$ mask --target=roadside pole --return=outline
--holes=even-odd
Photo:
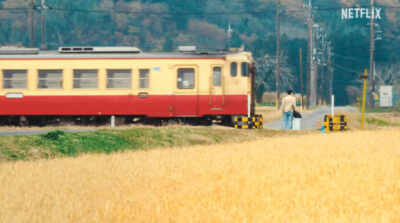
[[[280,106],[280,62],[281,64],[280,55],[280,0],[277,0],[277,25],[276,36],[277,40],[276,57],[277,68],[276,69],[276,93],[277,91],[276,100],[277,110],[279,110]]]
[[[110,122],[111,127],[115,127],[115,117],[116,116],[112,115],[110,120],[111,124]]]
[[[375,46],[374,27],[374,10],[375,12],[374,4],[374,0],[371,0],[371,11],[370,28],[370,69],[369,73],[370,73],[369,81],[370,87],[369,85],[370,90],[369,95],[369,109],[373,109],[374,107],[374,90],[375,92],[374,85],[374,74],[375,76],[374,69],[374,56]]]
[[[42,25],[41,34],[41,50],[46,50],[45,37],[45,11],[47,8],[46,4],[46,0],[42,0],[41,9],[41,27]]]
[[[311,0],[309,0],[308,9],[309,10],[308,15],[308,36],[307,55],[307,64],[306,87],[306,108],[309,109],[310,107],[310,92],[311,85],[310,80],[311,72],[311,68],[313,64],[312,59],[311,53],[312,43],[313,29],[312,31],[313,25],[312,9]]]
[[[333,119],[334,115],[334,104],[335,102],[334,97],[335,99],[334,95],[331,95],[331,116]]]
[[[30,7],[29,11],[30,23],[30,48],[33,48],[34,46],[34,20],[33,22],[34,18],[34,2],[35,1],[31,0],[30,4],[29,8]]]
[[[362,106],[361,123],[361,128],[359,129],[364,130],[364,126],[365,110],[366,94],[367,82],[368,74],[366,68],[364,74],[364,75],[361,76],[361,79],[363,79],[363,91]]]
[[[300,85],[301,101],[301,109],[303,112],[304,108],[303,101],[304,96],[302,95],[304,95],[303,90],[303,75],[302,68],[303,70],[302,63],[302,48],[299,48],[299,63],[300,69],[299,67],[300,75]]]

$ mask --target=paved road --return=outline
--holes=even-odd
[[[323,119],[324,115],[328,114],[331,112],[331,108],[327,107],[322,107],[317,109],[311,113],[302,115],[303,117],[301,121],[301,129],[304,130],[315,130],[319,128],[320,127],[316,126],[317,122]],[[281,130],[281,119],[270,123],[267,123],[264,128],[266,129],[273,130]],[[345,106],[347,107],[335,107],[335,110],[342,110],[354,112],[357,112],[357,109],[355,107],[351,107]]]

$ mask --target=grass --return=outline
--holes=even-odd
[[[366,112],[369,113],[384,113],[395,112],[400,113],[400,108],[398,107],[394,107],[392,108],[380,108],[370,109],[366,108]]]
[[[108,154],[88,154],[77,157],[58,159],[23,162],[0,162],[0,222],[181,222],[400,222],[400,216],[400,146],[399,130],[362,131],[327,134],[314,133],[305,135],[286,136],[281,134],[272,137],[238,143],[227,143],[215,145],[184,146],[177,148],[165,148],[130,151]],[[171,138],[163,129],[158,133],[150,133],[162,137]],[[188,129],[185,134],[189,135],[198,130]],[[250,131],[237,131],[241,133],[264,134]],[[213,130],[201,129],[203,131],[213,134]],[[138,137],[148,134],[137,132]],[[225,133],[216,136],[229,137]]]
[[[53,131],[42,135],[36,138],[33,144],[41,148],[48,148],[52,151],[56,153],[72,156],[74,156],[80,153],[96,152],[100,152],[109,153],[120,150],[126,147],[136,148],[136,145],[133,143],[129,143],[122,137],[118,135],[111,132],[103,131],[98,131],[90,133],[67,133],[57,130],[59,131]]]
[[[390,113],[366,113],[365,116],[364,129],[369,130],[379,130],[391,128],[397,128],[400,124],[400,113],[392,112],[388,112]],[[357,131],[355,130],[360,130],[361,120],[361,114],[347,111],[338,110],[334,113],[344,115],[347,117],[347,124],[349,129],[352,130]],[[323,120],[321,119],[317,124],[317,126],[321,126]]]
[[[376,104],[375,103],[375,108],[371,109],[369,109],[368,102],[366,102],[365,108],[365,112],[368,113],[391,113],[393,112],[400,113],[400,107],[396,106],[398,107],[382,108],[378,106],[380,105]],[[358,98],[357,97],[357,102],[352,105],[358,108],[357,109],[361,112],[362,108],[362,101]]]
[[[381,126],[389,127],[390,126],[399,126],[399,123],[395,123],[384,120],[379,118],[371,117],[366,117],[365,120],[365,122],[372,125]]]
[[[279,131],[275,132],[260,130],[240,130],[229,128],[213,127],[168,126],[170,127],[135,127],[123,130],[100,130],[89,132],[70,133],[58,130],[52,131],[46,134],[38,135],[16,136],[10,136],[0,137],[0,161],[32,160],[65,157],[72,157],[88,153],[110,153],[127,150],[132,150],[147,149],[161,147],[178,147],[194,145],[214,144],[230,142],[242,142],[263,137],[271,137],[281,134],[307,134],[298,132],[284,133]]]

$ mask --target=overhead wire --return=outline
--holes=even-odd
[[[29,10],[30,8],[23,7],[25,8],[23,8],[20,7],[16,8],[0,8],[0,11],[15,11],[19,10],[24,11],[25,10]]]
[[[361,74],[362,72],[363,71],[358,71],[347,68],[337,64],[330,62],[332,63],[328,63],[331,65],[335,67],[339,68],[348,72],[356,73],[357,74]]]
[[[339,57],[352,60],[357,62],[364,63],[366,62],[359,59],[356,57],[347,56],[341,55],[334,53],[333,53],[330,55],[337,57]]]
[[[204,15],[202,14],[211,15],[236,14],[276,14],[276,12],[274,11],[266,11],[268,10],[258,11],[249,10],[241,11],[217,11],[199,12],[179,11],[175,12],[165,11],[146,11],[124,10],[119,10],[109,9],[111,10],[105,9],[104,10],[98,9],[76,9],[68,8],[48,7],[50,8],[46,10],[60,11],[81,12],[102,13],[106,13],[129,14],[156,14],[163,15],[161,14],[176,15]],[[28,7],[21,7],[17,8],[0,8],[0,11],[5,11],[26,10],[30,10],[30,8]],[[40,9],[34,8],[34,10],[42,10]]]
[[[248,10],[248,9],[240,11],[216,11],[200,12],[178,11],[174,12],[166,11],[137,11],[106,9],[84,9],[51,7],[47,10],[65,11],[82,12],[105,13],[110,13],[133,14],[168,14],[187,15],[206,14],[204,15],[211,14],[217,15],[222,14],[276,14],[276,11],[268,10],[262,10],[258,11],[252,10]],[[14,8],[0,8],[0,11],[27,10],[30,10],[30,7],[18,7]],[[329,8],[313,8],[313,11],[337,11],[343,9],[336,7]],[[302,9],[298,9],[282,10],[281,13],[301,13],[306,11],[306,8]],[[400,6],[374,6],[387,9],[400,9]],[[34,10],[42,10],[35,7]],[[365,8],[370,8],[370,6],[365,6]],[[362,8],[363,6],[358,7]]]

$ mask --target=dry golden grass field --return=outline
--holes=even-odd
[[[389,130],[324,134],[313,133],[308,135],[282,136],[238,144],[145,150],[104,155],[95,154],[63,159],[0,163],[0,222],[400,222],[400,130]]]

